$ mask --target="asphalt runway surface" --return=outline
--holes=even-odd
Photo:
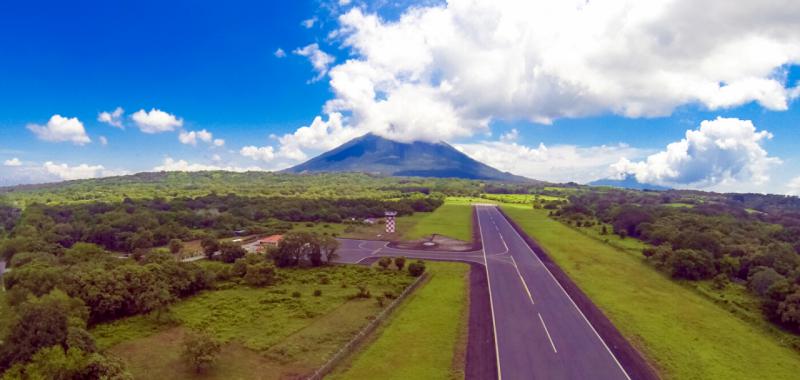
[[[388,248],[386,242],[342,239],[337,263],[359,263],[385,256],[404,256],[410,259],[457,261],[481,264],[486,272],[494,337],[497,378],[516,379],[590,379],[605,380],[630,378],[611,351],[573,301],[541,261],[495,206],[478,204],[476,211],[483,249],[471,252],[416,251]]]

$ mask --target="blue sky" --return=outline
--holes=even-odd
[[[544,180],[586,182],[603,177],[633,175],[642,180],[678,187],[727,191],[800,192],[799,114],[796,88],[800,75],[797,38],[784,38],[780,28],[794,28],[769,12],[729,14],[726,20],[702,20],[713,29],[700,42],[681,40],[697,22],[680,27],[684,0],[666,1],[673,12],[652,15],[636,27],[668,36],[672,45],[657,44],[643,50],[628,38],[597,35],[599,28],[565,32],[570,22],[580,23],[582,13],[531,6],[521,11],[502,1],[481,9],[468,2],[372,2],[331,0],[278,2],[249,1],[213,2],[183,1],[160,2],[44,1],[8,2],[0,6],[0,158],[0,185],[100,176],[153,170],[246,169],[275,170],[294,164],[362,133],[373,132],[400,140],[447,140],[470,155],[506,170]],[[177,121],[158,133],[144,133],[156,116],[139,123],[131,115],[156,109]],[[90,143],[69,134],[47,135],[70,122],[48,124],[54,114],[77,119]],[[117,127],[97,120],[100,113],[124,108]],[[625,12],[636,16],[636,5],[610,9],[582,9],[583,14]],[[699,133],[682,147],[666,147],[685,138],[688,130]],[[542,34],[542,41],[563,40],[564,50],[536,40]],[[530,23],[514,19],[514,14],[529,12]],[[582,32],[598,40],[584,46]],[[727,30],[729,24],[739,26],[735,34]],[[713,122],[719,117],[738,122]],[[711,122],[701,131],[701,121]],[[516,40],[517,35],[535,36]]]

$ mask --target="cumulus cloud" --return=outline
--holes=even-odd
[[[767,131],[758,131],[750,120],[718,117],[714,120],[708,120],[701,122],[699,129],[686,131],[685,138],[668,145],[665,150],[649,156],[643,161],[633,162],[627,159],[622,159],[613,166],[618,176],[634,175],[639,182],[682,187],[706,187],[729,184],[735,182],[745,182],[761,184],[769,180],[768,171],[771,167],[781,162],[778,158],[770,157],[763,147],[765,141],[772,138],[772,134]]]
[[[310,125],[301,127],[293,133],[284,135],[280,137],[276,137],[281,145],[278,151],[279,156],[298,161],[308,158],[304,150],[319,151],[332,149],[354,138],[366,133],[367,131],[360,129],[347,126],[344,123],[344,119],[342,113],[330,113],[327,122],[317,115]]]
[[[182,144],[192,145],[194,146],[197,144],[198,140],[204,142],[211,144],[213,140],[213,134],[204,129],[198,131],[181,131],[178,136],[179,140]]]
[[[13,157],[15,158],[8,159],[4,161],[4,166],[9,167],[18,167],[22,165],[22,163],[17,157]]]
[[[535,149],[503,138],[499,141],[483,141],[476,143],[453,145],[458,149],[473,158],[501,170],[536,179],[554,182],[566,182],[573,181],[584,183],[611,175],[613,171],[609,166],[624,157],[639,157],[645,155],[644,151],[624,144],[605,146],[597,146],[583,147],[572,145],[555,145],[548,147],[541,143]]]
[[[84,145],[91,142],[91,140],[86,133],[83,123],[76,118],[69,118],[63,117],[58,114],[54,114],[49,120],[46,125],[28,124],[27,128],[35,134],[41,140],[53,142],[71,142],[77,145]]]
[[[62,180],[72,180],[122,175],[129,173],[123,170],[108,170],[102,165],[95,165],[81,164],[74,167],[64,163],[60,164],[49,161],[43,164],[43,167],[46,172],[57,177]]]
[[[256,171],[263,171],[263,169],[258,167],[247,167],[247,168],[232,166],[226,166],[212,165],[197,163],[190,163],[185,160],[176,160],[170,157],[166,157],[161,165],[154,167],[152,171],[178,171],[185,172],[208,171],[216,171],[220,170],[237,172]]]
[[[240,154],[245,157],[255,160],[268,162],[273,160],[275,157],[275,152],[273,146],[256,147],[258,146],[245,146],[240,150]]]
[[[97,120],[101,122],[105,123],[117,128],[123,129],[124,127],[122,123],[122,118],[124,111],[122,107],[118,107],[113,111],[109,112],[105,111],[98,114]]]
[[[145,133],[152,134],[173,131],[177,128],[182,127],[184,120],[173,115],[158,109],[152,108],[150,111],[140,110],[131,115],[131,118],[140,130]]]
[[[353,126],[401,141],[420,140],[437,141],[473,135],[477,131],[484,131],[493,120],[526,120],[545,124],[559,118],[575,118],[611,113],[629,117],[652,117],[668,115],[677,107],[691,103],[711,110],[733,107],[753,101],[770,110],[787,110],[787,101],[799,90],[786,85],[786,65],[800,63],[800,3],[775,0],[745,3],[720,0],[594,1],[509,1],[452,0],[443,5],[411,7],[396,19],[386,20],[357,6],[339,17],[340,27],[331,35],[350,51],[352,58],[330,69],[328,73],[335,97],[325,104],[324,113],[340,112],[348,115]],[[313,44],[294,52],[310,58],[321,79],[333,61]]]
[[[102,146],[107,146],[108,142],[108,139],[104,136],[99,136],[99,138],[98,139]]]
[[[316,42],[301,48],[298,48],[293,51],[294,54],[308,58],[317,74],[311,81],[314,82],[319,80],[327,74],[329,66],[335,61],[335,57],[321,50]]]
[[[793,178],[786,186],[788,190],[787,194],[790,195],[800,196],[800,177]]]
[[[279,58],[283,58],[286,57],[286,53],[285,52],[282,48],[279,48],[273,53],[275,57]]]
[[[226,140],[217,138],[213,140],[212,145],[216,147],[221,147],[225,145],[225,141]]]

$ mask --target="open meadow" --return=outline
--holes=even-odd
[[[464,378],[464,357],[466,341],[468,317],[468,283],[469,265],[458,263],[427,262],[429,277],[427,282],[413,293],[393,314],[391,318],[375,334],[374,340],[354,355],[350,362],[342,366],[329,378],[336,379],[458,379]]]
[[[354,266],[335,266],[313,269],[281,269],[278,284],[264,288],[253,288],[232,283],[220,284],[219,290],[207,291],[174,304],[166,316],[139,315],[96,326],[91,331],[99,347],[121,357],[135,378],[189,379],[194,378],[217,379],[279,379],[310,374],[382,309],[374,297],[386,294],[398,295],[414,279],[406,273],[392,270],[386,271]],[[191,331],[202,331],[223,343],[216,366],[199,375],[181,359],[183,337]],[[372,294],[370,298],[355,297],[362,285]]]

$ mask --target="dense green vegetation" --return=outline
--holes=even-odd
[[[255,378],[276,379],[307,376],[335,352],[383,308],[374,298],[386,295],[394,297],[414,280],[404,271],[375,269],[356,266],[328,266],[309,269],[283,269],[278,272],[279,280],[272,286],[264,288],[248,287],[238,281],[220,281],[216,290],[202,293],[174,304],[170,309],[168,318],[157,319],[150,315],[138,315],[95,326],[91,331],[99,347],[122,358],[133,375],[138,378],[190,379],[196,377],[195,370],[182,356],[184,337],[201,331],[222,345],[214,365],[203,374],[203,378],[217,379],[240,378]],[[208,262],[201,265],[232,269],[230,264]],[[362,287],[371,294],[369,298],[359,296]]]
[[[570,198],[569,204],[554,211],[553,215],[566,222],[581,227],[590,227],[596,224],[610,225],[605,231],[623,237],[633,237],[652,245],[644,248],[642,252],[653,265],[675,278],[695,281],[713,279],[717,287],[723,288],[731,282],[744,284],[761,299],[764,313],[769,320],[800,333],[800,211],[783,202],[786,197],[775,198],[775,203],[761,201],[755,204],[737,195],[723,201],[705,199],[699,203],[696,196],[691,199],[679,198],[682,204],[694,203],[694,207],[673,207],[676,197],[668,193],[658,195],[631,191],[587,192]],[[769,212],[746,212],[748,206],[759,207]]]
[[[586,228],[575,228],[548,217],[548,210],[534,209],[528,205],[505,204],[503,208],[526,232],[540,243],[554,260],[609,317],[625,336],[647,356],[665,378],[684,379],[751,379],[755,378],[794,379],[800,368],[797,352],[784,342],[790,336],[729,311],[728,304],[719,304],[704,295],[652,268],[638,250],[616,249],[617,243],[634,240],[611,235],[602,236],[583,233]],[[730,305],[742,297],[729,300]]]
[[[469,266],[458,263],[434,263],[427,263],[430,277],[427,283],[408,298],[379,332],[375,340],[356,355],[350,364],[331,377],[334,379],[458,379],[464,376],[463,358],[467,323],[468,299],[467,295]],[[409,339],[413,339],[413,344],[409,344]]]

